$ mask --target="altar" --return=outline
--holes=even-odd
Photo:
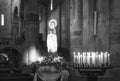
[[[36,72],[34,76],[34,80],[32,81],[68,81],[69,72],[66,70],[62,70],[64,71],[52,72]]]
[[[32,64],[32,66],[34,70],[34,77],[33,81],[67,81],[68,79],[69,74],[68,70],[64,67],[66,64],[66,62],[64,58],[59,56],[58,53],[57,47],[58,49],[57,42],[57,38],[56,31],[57,23],[56,19],[51,19],[48,24],[49,28],[48,27],[47,42],[47,48],[48,56],[40,56],[37,60],[37,61]]]

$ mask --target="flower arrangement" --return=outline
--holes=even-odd
[[[33,66],[40,70],[41,71],[49,71],[53,72],[57,70],[60,70],[65,69],[65,68],[67,64],[67,63],[64,58],[57,55],[52,55],[48,56],[45,56],[47,57],[43,56],[39,57],[37,61],[33,63],[32,62],[32,66]]]

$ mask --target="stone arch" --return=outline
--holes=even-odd
[[[18,7],[15,7],[13,15],[13,21],[14,23],[18,22],[19,17],[18,16]]]
[[[19,18],[18,13],[19,15],[18,11],[18,7],[17,6],[14,8],[13,19],[12,32],[11,30],[12,34],[15,34],[17,36],[19,33]]]
[[[12,68],[19,68],[21,66],[22,56],[20,52],[16,49],[11,47],[4,47],[4,48],[0,50],[0,54],[4,53],[5,54],[9,57],[9,62],[8,60],[9,64],[12,62],[14,67]]]

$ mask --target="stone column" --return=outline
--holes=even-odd
[[[97,4],[98,18],[97,34],[96,41],[96,50],[99,51],[108,51],[109,49],[109,0],[97,0]]]
[[[96,5],[97,5],[95,0],[83,0],[83,51],[87,51],[85,52],[91,51],[95,51],[96,49],[96,35],[94,35],[94,14],[95,16],[94,12],[96,11]]]
[[[88,49],[88,39],[89,25],[89,0],[83,0],[83,43],[84,51],[87,51]]]
[[[38,41],[39,27],[39,8],[37,2],[37,0],[28,0],[30,1],[26,2],[25,11],[25,27],[26,39],[29,47],[32,46],[37,46],[39,41]]]
[[[94,24],[95,20],[94,20],[96,8],[97,3],[96,5],[96,1],[98,0],[88,0],[87,6],[88,4],[87,8],[88,6],[88,12],[87,10],[88,14],[88,18],[86,19],[88,19],[88,23],[84,22],[84,27],[86,23],[87,25],[88,30],[87,33],[87,42],[86,40],[87,44],[85,46],[84,51],[95,51],[96,47],[95,48],[96,43],[95,45],[96,41],[96,35],[94,35],[94,30],[95,32],[94,28]],[[87,12],[82,13],[84,14]],[[84,7],[86,10],[85,6]],[[86,32],[85,30],[84,32]],[[97,23],[96,22],[96,24],[97,24]]]
[[[111,0],[111,3],[110,8],[111,6],[110,13],[111,13],[110,16],[110,46],[111,60],[113,66],[118,66],[120,66],[120,62],[119,64],[120,60],[120,3],[119,5],[120,1],[120,0]],[[118,71],[117,67],[116,68],[116,72],[118,72]]]
[[[64,0],[64,2],[62,2],[61,7],[60,13],[61,17],[60,21],[61,20],[60,22],[61,24],[61,30],[60,28],[61,32],[61,47],[64,48],[69,49],[70,47],[70,0]]]
[[[39,33],[43,34],[42,35],[43,41],[46,41],[46,33],[47,35],[46,31],[47,32],[46,28],[47,26],[47,22],[45,21],[47,21],[46,17],[47,19],[46,14],[47,13],[45,8],[42,3],[41,5],[40,3],[39,11],[40,9],[39,14]]]
[[[70,0],[70,46],[71,57],[72,59],[73,55],[74,50],[76,52],[80,51],[80,53],[83,49],[82,40],[82,28],[83,30],[82,25],[82,9],[83,11],[82,6],[82,0]]]

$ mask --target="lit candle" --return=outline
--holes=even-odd
[[[77,66],[79,63],[79,53],[77,51]]]
[[[85,65],[87,65],[87,52],[85,52]]]
[[[104,64],[106,67],[107,61],[107,52],[105,52],[104,55]]]
[[[82,51],[82,66],[84,63],[84,56]]]
[[[110,65],[110,54],[108,54],[108,65]]]
[[[86,57],[85,56],[85,52],[83,52],[83,63],[85,66],[85,61]]]
[[[87,52],[87,63],[90,67],[90,52]]]
[[[99,54],[99,67],[101,64],[101,54]]]
[[[101,64],[103,64],[103,52],[101,52]]]
[[[78,62],[79,66],[80,64],[81,60],[80,62],[81,57],[80,56],[80,52],[78,52]]]
[[[92,56],[93,56],[91,51],[90,54],[90,65],[92,68]]]
[[[92,63],[95,67],[95,52],[92,52]]]
[[[96,56],[96,66],[98,66],[99,62],[99,56],[98,52],[95,52]]]
[[[83,62],[83,56],[81,52],[80,56],[81,58],[80,62],[81,60],[81,66]]]
[[[81,58],[80,62],[81,64],[79,65],[82,65],[83,61],[82,62],[83,58],[82,56],[83,56],[81,52],[80,56]]]
[[[74,58],[74,64],[76,60],[76,52],[73,52],[73,57],[74,55],[73,60]]]
[[[78,53],[76,53],[76,68],[78,65]]]

